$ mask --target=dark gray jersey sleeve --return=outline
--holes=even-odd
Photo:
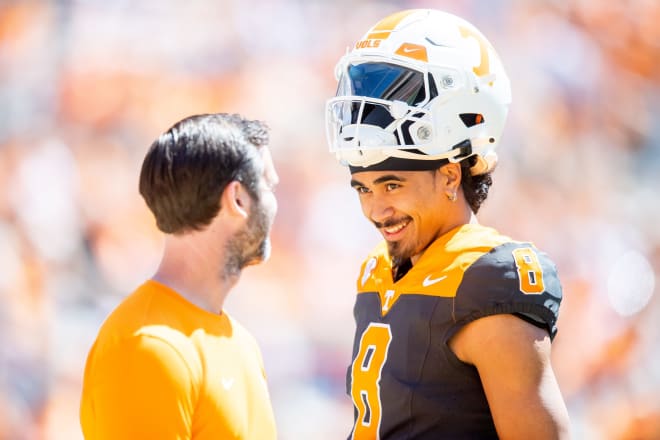
[[[562,298],[562,290],[555,265],[548,256],[529,243],[510,242],[496,247],[476,260],[465,270],[463,279],[457,291],[454,307],[455,325],[452,334],[464,325],[479,318],[496,314],[513,314],[537,326],[547,330],[552,339],[556,335],[559,306]]]

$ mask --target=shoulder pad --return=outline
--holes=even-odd
[[[532,243],[516,242],[509,242],[496,247],[476,260],[465,272],[464,277],[457,292],[456,302],[457,320],[461,319],[459,315],[468,320],[497,313],[511,313],[518,314],[535,324],[548,329],[552,338],[555,334],[559,307],[562,297],[562,290],[555,265],[546,254],[540,251]]]

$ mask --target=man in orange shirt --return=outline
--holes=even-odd
[[[87,359],[81,405],[81,424],[85,439],[272,439],[277,436],[260,351],[253,337],[223,310],[224,300],[246,266],[266,260],[270,252],[269,233],[277,207],[276,199],[272,191],[278,180],[268,148],[268,129],[262,122],[242,119],[239,115],[212,114],[189,117],[177,123],[153,143],[143,162],[139,183],[140,192],[156,219],[159,229],[167,234],[161,263],[155,275],[139,287],[114,310],[103,325]]]

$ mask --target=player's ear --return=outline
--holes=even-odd
[[[247,218],[249,213],[251,199],[245,187],[238,181],[231,181],[225,188],[221,196],[221,210],[226,210],[226,214],[233,216],[237,216]]]
[[[448,163],[439,168],[436,175],[440,176],[441,182],[445,189],[454,193],[458,190],[460,185],[461,179],[461,168],[460,163]]]

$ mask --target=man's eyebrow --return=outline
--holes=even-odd
[[[407,180],[406,179],[400,176],[392,174],[387,174],[389,175],[384,175],[374,180],[373,184],[380,184],[389,181],[393,181],[404,182]]]
[[[387,174],[389,175],[384,175],[374,180],[373,184],[375,185],[390,181],[405,182],[406,179],[400,176],[392,174]],[[350,183],[352,187],[361,186],[365,186],[363,183],[355,179],[351,179]]]

